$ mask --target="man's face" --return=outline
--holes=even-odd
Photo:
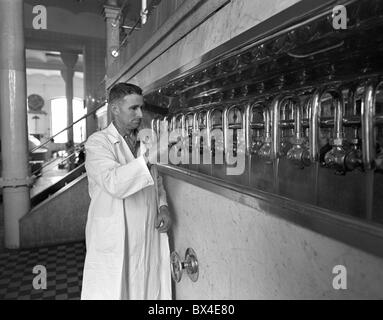
[[[126,96],[120,101],[118,105],[113,108],[113,111],[116,119],[124,128],[129,129],[137,129],[140,125],[143,117],[142,108],[144,104],[143,96],[136,94],[131,94]]]

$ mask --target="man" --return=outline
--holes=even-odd
[[[171,221],[166,201],[166,194],[163,187],[161,177],[158,176],[155,165],[151,166],[156,160],[156,152],[151,152],[150,159],[145,153],[145,145],[137,140],[137,133],[143,116],[142,109],[144,103],[141,89],[133,84],[119,83],[110,90],[108,101],[112,116],[112,122],[106,129],[91,135],[86,143],[86,159],[85,163],[89,184],[89,192],[91,199],[86,227],[86,243],[87,251],[85,260],[81,299],[171,299],[171,285],[168,238],[167,234]]]

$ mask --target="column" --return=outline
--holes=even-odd
[[[120,9],[117,5],[117,1],[109,0],[105,6],[104,4],[104,15],[106,23],[106,39],[107,43],[106,50],[107,48],[106,55],[106,62],[107,68],[113,63],[116,57],[113,54],[113,50],[117,50],[119,48],[120,40],[119,38],[120,22],[121,17],[119,17]]]
[[[65,67],[61,73],[65,82],[65,86],[67,105],[67,127],[73,123],[73,87],[74,67],[76,63],[78,58],[78,54],[74,53],[70,53],[62,52],[61,54],[61,58],[65,65]],[[67,130],[68,143],[69,149],[74,145],[73,138],[73,126]]]
[[[106,23],[106,39],[107,43],[106,48],[106,75],[108,76],[109,72],[109,68],[113,63],[116,58],[117,58],[118,54],[117,50],[119,49],[120,41],[119,37],[120,27],[119,29],[121,17],[119,16],[120,12],[120,8],[116,6],[118,5],[116,0],[108,0],[106,5],[104,5],[104,15]],[[111,115],[108,107],[107,119],[108,117],[108,124],[111,120]]]
[[[105,76],[105,55],[106,49],[104,40],[97,40],[99,41],[92,40],[87,43],[84,49],[84,89],[85,103],[88,113],[92,112],[97,107],[101,104],[105,95],[105,83],[103,80]],[[97,118],[95,113],[94,113],[86,118],[86,133],[88,137],[97,130]]]
[[[26,87],[26,76],[23,20],[23,0],[0,0],[0,91],[2,166],[2,174],[1,185],[3,189],[3,200],[5,235],[5,248],[14,249],[20,247],[19,221],[30,209],[29,186],[31,182],[29,178],[27,124]]]

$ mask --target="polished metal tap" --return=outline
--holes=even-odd
[[[291,129],[290,129],[294,111],[293,101],[290,99],[285,99],[280,108],[280,118],[279,122],[280,130],[280,143],[278,155],[279,157],[283,157],[287,155],[288,151],[291,149],[292,145],[290,138]]]
[[[291,161],[298,167],[303,169],[306,166],[310,166],[310,154],[307,147],[307,139],[303,135],[301,113],[302,115],[302,107],[300,101],[296,101],[294,105],[294,131],[293,146],[287,153],[287,158]],[[309,100],[306,100],[306,103],[309,103]]]
[[[344,174],[347,170],[345,162],[347,152],[343,146],[344,142],[343,133],[343,118],[344,102],[342,94],[337,90],[331,89],[327,92],[330,93],[332,97],[335,101],[334,124],[333,141],[331,150],[325,154],[324,161],[326,166],[330,168],[335,169],[336,173],[340,174]]]
[[[246,149],[246,134],[245,130],[244,125],[246,121],[246,113],[243,109],[243,106],[238,106],[234,106],[226,107],[223,113],[223,126],[224,144],[224,148],[226,156],[232,156],[236,157],[238,153],[244,154]],[[233,132],[229,132],[230,129]]]
[[[350,151],[347,154],[345,158],[345,164],[346,170],[351,171],[352,171],[358,168],[362,168],[363,164],[363,157],[362,152],[358,145],[359,144],[352,144]]]
[[[194,142],[195,124],[196,115],[190,112],[185,115],[185,126],[186,134],[188,138],[189,149],[189,153],[193,153],[192,152],[194,146]]]
[[[266,105],[264,108],[264,138],[263,143],[257,154],[261,157],[271,159],[272,155],[272,151],[273,145],[271,129],[271,121],[270,110]]]
[[[245,112],[245,130],[246,152],[248,155],[253,154],[258,154],[258,153],[264,142],[264,137],[262,133],[265,129],[265,108],[262,102],[257,102],[253,103],[249,103],[246,107]]]

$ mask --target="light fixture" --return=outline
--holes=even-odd
[[[115,58],[119,56],[119,49],[116,47],[111,47],[110,51],[111,55]]]
[[[142,0],[141,7],[141,24],[144,25],[147,21],[148,10],[147,5],[147,0]]]

